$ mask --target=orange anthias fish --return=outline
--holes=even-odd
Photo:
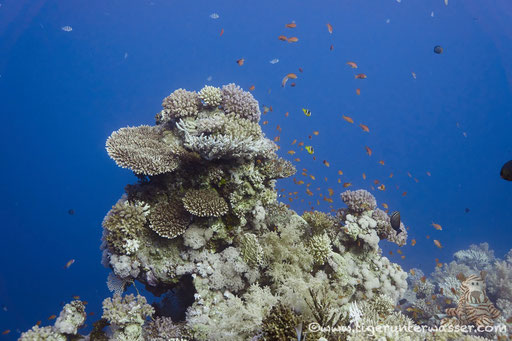
[[[333,32],[333,28],[331,24],[329,23],[326,24],[326,25],[329,33],[332,34]]]
[[[359,79],[365,79],[368,77],[363,73],[361,73],[354,76],[356,77],[354,78]]]
[[[436,229],[438,230],[442,230],[442,226],[438,224],[433,222],[431,225]]]
[[[416,245],[416,241],[417,240],[413,239],[411,241],[411,246],[412,246]]]
[[[342,118],[346,121],[350,123],[354,123],[354,120],[350,117],[343,115],[342,114]]]
[[[296,23],[294,22],[293,22],[286,24],[285,27],[288,28],[294,28],[296,27]]]
[[[350,187],[352,184],[349,182],[347,182],[343,184],[343,187],[346,188]]]
[[[49,316],[48,320],[52,320],[56,318],[58,316],[54,315],[50,315],[52,316]]]
[[[370,131],[368,127],[369,126],[367,126],[363,124],[358,125],[361,127],[363,131],[368,132]]]
[[[442,247],[441,243],[437,240],[434,240],[434,244],[439,248],[443,248]]]
[[[282,41],[287,41],[288,38],[286,36],[282,35],[281,35],[277,38]]]
[[[371,147],[365,146],[366,151],[369,156],[373,155],[372,154],[372,150],[369,148]]]
[[[11,331],[8,329],[4,331],[3,330],[2,335],[6,335],[10,333]]]
[[[251,91],[255,90],[255,85],[253,85],[249,87],[250,92]]]
[[[326,167],[330,167],[330,163],[328,161],[324,160],[323,163]]]
[[[390,208],[389,207],[388,204],[384,203],[380,204],[386,209]]]
[[[220,32],[220,35],[218,36],[222,36],[224,32],[224,31],[223,27]]]
[[[361,94],[361,91],[358,87],[356,90],[356,94],[359,95]]]
[[[282,80],[282,86],[283,88],[286,84],[289,78],[290,79],[297,79],[297,75],[294,73],[290,73],[286,75]]]
[[[380,159],[379,164],[384,165],[385,165],[385,163],[382,159],[381,161]]]
[[[410,269],[410,271],[411,275],[415,276],[415,270],[414,269]]]
[[[300,40],[296,37],[291,37],[286,40],[290,43],[294,42],[298,42]]]
[[[242,58],[236,61],[236,63],[240,66],[242,66],[243,65],[245,60],[243,59],[245,58]]]
[[[386,185],[382,184],[378,187],[379,190],[384,191],[385,190],[385,186]]]
[[[351,68],[357,69],[355,68],[358,68],[357,64],[354,62],[350,61],[345,64],[349,65]]]
[[[76,259],[72,259],[68,261],[64,267],[66,269],[68,269],[73,263],[74,265],[75,260]]]
[[[341,175],[343,175],[343,171],[342,170],[338,170],[338,174]]]
[[[367,178],[365,173],[362,173],[362,176],[363,180],[367,180],[365,179]]]

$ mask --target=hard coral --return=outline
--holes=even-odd
[[[348,190],[341,194],[341,198],[344,203],[348,206],[349,210],[355,212],[360,213],[364,211],[373,210],[376,208],[376,200],[374,196],[369,192],[365,190],[358,190],[354,191]]]
[[[138,174],[149,175],[156,175],[171,172],[179,166],[179,158],[173,153],[173,149],[162,140],[163,137],[158,128],[144,125],[137,127],[130,127],[122,128],[115,132],[107,139],[106,148],[109,155],[116,163],[119,167],[128,168]]]
[[[180,202],[176,200],[159,202],[152,207],[149,216],[148,216],[150,228],[160,236],[165,238],[172,239],[182,234],[188,226],[190,222],[190,216],[185,210]]]
[[[199,217],[219,217],[225,215],[228,211],[229,207],[225,200],[213,189],[201,189],[197,190],[188,190],[183,199],[183,205],[188,212]]]
[[[222,106],[223,110],[227,113],[236,113],[239,117],[248,119],[254,122],[258,122],[260,118],[261,113],[260,112],[258,101],[248,92],[243,91],[240,87],[232,83],[222,87]]]
[[[165,121],[174,120],[183,117],[196,115],[198,113],[201,103],[198,94],[195,92],[188,91],[183,89],[178,89],[164,99],[162,104],[163,110],[161,113],[162,120]]]

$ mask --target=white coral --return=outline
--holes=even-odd
[[[222,93],[221,89],[218,88],[213,86],[204,86],[198,93],[199,97],[207,107],[218,107],[220,104],[222,100]]]

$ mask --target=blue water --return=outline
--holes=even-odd
[[[299,157],[297,180],[303,167],[316,177],[311,186],[315,196],[310,197],[290,179],[280,181],[277,187],[296,192],[306,201],[282,199],[299,212],[309,209],[308,200],[317,209],[329,211],[329,204],[316,194],[335,190],[334,207],[342,206],[338,196],[344,189],[336,179],[370,190],[375,178],[386,184],[386,191],[372,190],[380,203],[386,202],[392,210],[399,210],[417,246],[404,246],[402,260],[395,245],[383,242],[384,253],[407,269],[417,265],[429,273],[435,268],[434,258],[446,263],[455,251],[485,241],[501,256],[510,249],[512,232],[512,183],[499,178],[501,165],[512,158],[511,130],[512,124],[512,41],[511,4],[506,1],[450,0],[447,7],[443,1],[383,0],[351,1],[212,1],[112,0],[106,1],[2,0],[0,10],[0,84],[1,138],[0,209],[2,231],[0,241],[0,307],[0,331],[11,329],[11,334],[0,336],[0,340],[13,340],[39,320],[48,325],[47,316],[59,313],[61,304],[77,294],[89,302],[88,310],[100,315],[101,300],[109,295],[105,282],[108,271],[100,265],[101,219],[122,194],[125,185],[137,181],[130,171],[118,168],[105,152],[104,143],[112,131],[127,125],[153,124],[163,98],[179,87],[197,91],[207,84],[220,86],[234,81],[245,89],[255,85],[254,95],[261,103],[274,109],[261,118],[268,138],[280,137],[281,155],[290,160]],[[314,147],[316,162],[305,151],[289,156],[294,138]],[[297,73],[296,87],[281,87],[281,79],[288,73]],[[278,35],[298,36],[298,43],[281,42]],[[434,45],[441,45],[445,51],[439,55],[433,53]],[[360,66],[356,71],[344,64],[352,60]],[[340,115],[352,116],[356,124],[346,123]],[[442,225],[444,231],[437,231],[430,225],[433,221]],[[361,122],[371,128],[368,134],[357,127]],[[366,73],[368,79],[354,79],[355,73]],[[63,267],[69,259],[77,260],[68,270]],[[439,250],[431,240],[438,239],[444,246]],[[311,109],[312,115],[306,118],[301,108]],[[293,19],[298,28],[284,28]],[[333,34],[328,34],[326,23],[333,24]],[[365,146],[372,147],[373,156],[366,155]],[[244,66],[237,66],[236,59],[245,58]],[[213,12],[220,14],[218,20],[208,17]],[[275,58],[281,60],[276,65],[268,62]],[[69,24],[71,33],[60,29]]]

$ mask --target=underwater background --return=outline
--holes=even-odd
[[[511,131],[512,123],[512,5],[506,1],[450,0],[448,6],[442,1],[391,0],[339,1],[115,1],[0,0],[0,42],[1,180],[0,331],[10,329],[0,340],[13,340],[40,320],[44,323],[75,295],[88,302],[87,310],[101,316],[101,299],[110,295],[105,282],[109,271],[100,264],[101,221],[123,192],[124,185],[138,181],[130,170],[119,169],[105,152],[105,139],[119,127],[152,124],[161,102],[174,89],[200,90],[203,86],[235,83],[250,91],[263,107],[273,108],[261,117],[267,138],[280,138],[278,155],[295,163],[299,174],[304,167],[316,180],[309,179],[314,196],[310,196],[290,178],[277,181],[277,189],[285,188],[281,200],[299,213],[312,208],[327,212],[343,205],[338,195],[345,190],[343,183],[352,183],[350,189],[367,189],[392,210],[399,210],[415,246],[402,246],[403,258],[394,244],[383,242],[384,255],[407,271],[413,266],[431,274],[438,262],[449,262],[455,252],[486,241],[501,259],[512,246],[512,183],[500,178],[500,167],[512,157]],[[296,139],[314,147],[313,156],[291,144]],[[335,192],[333,204],[321,199],[330,187]],[[280,82],[288,72],[299,76],[282,87]],[[279,35],[299,37],[295,43],[278,40]],[[287,193],[298,191],[298,199],[290,201]],[[355,124],[347,123],[341,115],[353,117]],[[345,64],[351,60],[359,65],[356,70]],[[433,53],[436,45],[443,46],[442,54]],[[365,80],[353,77],[359,72],[368,76]],[[433,227],[432,222],[442,225],[442,232]],[[440,240],[442,248],[436,247],[432,240]],[[284,27],[293,20],[297,28]],[[383,191],[377,188],[382,182],[387,188]],[[371,147],[372,155],[368,156],[365,147]],[[332,35],[325,24],[333,25]],[[358,124],[369,126],[367,133]],[[68,260],[77,260],[66,269]]]

